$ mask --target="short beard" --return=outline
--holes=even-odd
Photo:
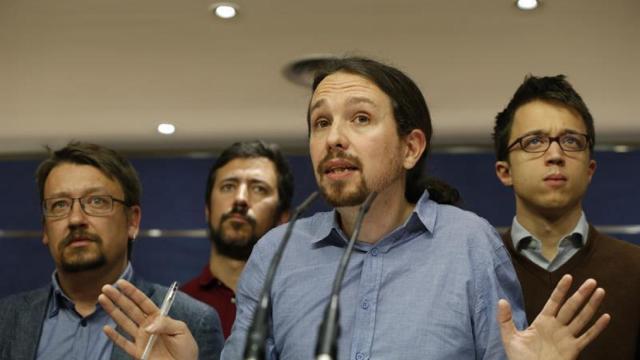
[[[258,237],[256,236],[254,231],[252,236],[248,239],[246,239],[240,243],[227,239],[222,231],[214,229],[209,222],[209,237],[213,246],[219,254],[231,258],[235,260],[246,261],[248,260],[254,245],[258,242]],[[222,220],[219,227],[222,228]]]
[[[342,151],[333,151],[328,153],[320,162],[317,167],[316,171],[320,180],[318,183],[319,189],[325,200],[333,207],[341,207],[356,206],[362,204],[366,199],[370,191],[364,178],[360,177],[360,181],[356,186],[355,191],[349,192],[345,188],[350,184],[346,181],[335,181],[328,185],[323,185],[321,180],[325,173],[326,163],[331,160],[337,158],[347,159],[355,165],[359,170],[362,177],[363,166],[359,159]]]
[[[339,181],[328,186],[322,185],[319,186],[321,193],[326,201],[333,207],[341,207],[356,206],[362,204],[366,199],[370,192],[363,178],[357,186],[355,191],[349,193],[345,191],[345,187],[349,184],[345,182]]]
[[[62,271],[70,273],[75,273],[97,269],[107,264],[107,260],[102,249],[102,239],[97,235],[88,233],[83,230],[79,230],[70,233],[59,245],[60,257],[60,267]],[[97,253],[95,257],[91,258],[85,258],[85,254],[79,253],[85,249],[67,249],[67,247],[72,240],[78,237],[84,237],[95,244]],[[67,258],[65,251],[76,253],[74,257],[78,257],[73,260]]]

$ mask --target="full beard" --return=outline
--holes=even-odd
[[[224,214],[221,219],[217,230],[209,223],[209,233],[210,239],[218,254],[237,260],[246,261],[249,257],[260,236],[256,235],[256,224],[254,219],[246,217],[251,229],[250,235],[240,238],[232,238],[226,234],[223,228],[223,223],[230,215]]]
[[[91,234],[81,230],[72,232],[61,242],[59,247],[60,255],[60,266],[62,271],[70,273],[75,273],[92,270],[99,268],[107,264],[107,260],[102,247],[102,239],[97,235]],[[90,248],[85,247],[79,248],[73,248],[68,245],[74,240],[72,239],[81,237],[91,242]]]

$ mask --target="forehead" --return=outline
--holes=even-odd
[[[117,196],[123,194],[122,188],[118,182],[107,177],[102,171],[95,167],[90,165],[83,165],[68,163],[63,163],[54,167],[46,178],[44,189],[45,197],[58,194],[81,195],[84,193],[94,191],[105,191]]]
[[[519,107],[515,112],[511,132],[511,138],[516,138],[524,134],[532,132],[539,132],[554,136],[567,130],[571,130],[586,134],[586,126],[580,114],[572,108],[557,102],[537,100],[534,100]]]
[[[336,100],[337,98],[345,100],[352,98],[360,98],[370,100],[374,105],[383,106],[391,106],[391,99],[372,81],[363,76],[344,72],[336,72],[326,77],[319,83],[312,96],[310,105],[312,109],[317,106],[322,104],[328,100]]]
[[[265,157],[259,157],[255,158],[236,158],[216,170],[216,183],[228,180],[257,181],[261,181],[275,187],[277,183],[277,175],[276,168],[272,161]]]

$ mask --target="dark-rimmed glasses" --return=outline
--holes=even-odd
[[[590,145],[591,141],[590,137],[586,134],[576,133],[566,133],[558,136],[553,137],[543,134],[531,134],[525,135],[517,139],[511,144],[508,146],[507,151],[511,151],[515,146],[519,144],[522,150],[529,153],[543,153],[548,150],[552,142],[557,142],[562,150],[566,152],[575,152],[584,151]]]
[[[79,198],[65,197],[56,197],[43,200],[42,205],[44,216],[51,218],[61,218],[69,215],[75,201],[78,200],[78,201],[83,212],[88,215],[95,216],[105,216],[111,214],[115,202],[116,202],[126,205],[124,201],[116,198],[110,195],[88,195]]]

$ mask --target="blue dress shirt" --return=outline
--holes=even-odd
[[[508,254],[495,230],[489,223],[474,214],[452,206],[440,205],[430,200],[426,191],[406,222],[374,244],[357,243],[342,286],[340,319],[341,333],[338,345],[338,359],[364,360],[369,359],[506,359],[496,318],[497,300],[504,297],[511,303],[517,327],[521,329],[527,325],[522,305],[522,292]],[[285,251],[272,288],[271,337],[268,342],[268,359],[313,359],[318,330],[339,261],[348,240],[338,225],[336,211],[316,214],[295,224],[290,243]],[[223,350],[222,359],[234,360],[242,357],[246,335],[268,266],[285,230],[283,225],[267,233],[256,245],[240,279],[237,290],[237,314],[232,333]]]
[[[550,272],[553,272],[558,269],[568,261],[581,249],[586,245],[588,240],[589,226],[583,211],[580,218],[573,230],[568,234],[562,238],[558,244],[558,251],[555,257],[551,261],[544,257],[542,253],[542,242],[536,238],[518,222],[516,217],[514,217],[511,229],[511,236],[515,250],[522,254],[528,259],[540,267]]]
[[[102,331],[103,326],[109,325],[115,328],[115,322],[104,310],[100,304],[96,304],[95,312],[84,318],[76,312],[74,303],[63,291],[57,279],[55,271],[52,276],[53,293],[50,298],[46,317],[43,324],[42,333],[39,341],[36,359],[58,360],[110,360],[113,344]],[[120,278],[131,281],[133,274],[131,263],[129,263]]]

